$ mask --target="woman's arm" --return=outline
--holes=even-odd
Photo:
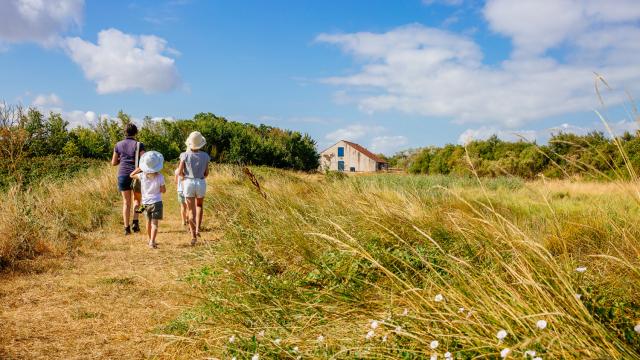
[[[136,178],[138,174],[142,172],[142,171],[139,167],[135,169],[130,175],[131,178]]]
[[[160,191],[161,193],[165,193],[166,191],[166,187],[165,185],[161,185],[160,187]]]
[[[114,151],[112,157],[111,161],[111,165],[115,166],[119,165],[120,161],[119,155]]]

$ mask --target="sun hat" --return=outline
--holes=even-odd
[[[200,149],[206,145],[206,140],[199,131],[195,131],[191,133],[190,133],[185,143],[189,149],[199,150]]]
[[[140,168],[143,172],[148,173],[156,173],[160,171],[163,167],[164,158],[162,154],[156,151],[148,151],[143,154],[139,161],[140,163]]]

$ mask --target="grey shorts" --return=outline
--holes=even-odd
[[[151,204],[145,204],[145,208],[146,218],[149,220],[162,220],[163,218],[163,205],[162,201]]]

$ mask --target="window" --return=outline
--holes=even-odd
[[[338,147],[338,157],[344,157],[344,147]]]
[[[338,161],[338,171],[344,171],[345,169],[345,165],[344,161]]]
[[[350,172],[355,172],[356,171],[355,167],[350,167]]]

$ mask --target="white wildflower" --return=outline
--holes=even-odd
[[[430,348],[432,349],[436,349],[439,345],[439,342],[437,340],[433,340],[430,344]]]
[[[229,273],[229,270],[227,269],[222,270],[225,272],[223,273]]]
[[[229,343],[234,343],[236,338],[235,335],[232,335],[229,339]]]
[[[372,329],[376,330],[374,329],[378,328],[379,324],[379,322],[375,320],[373,320],[370,325],[371,329]]]
[[[580,300],[582,298],[582,294],[574,294],[574,297],[578,300]]]
[[[532,350],[529,350],[525,351],[525,357],[528,356],[533,357],[531,358],[535,357],[536,353],[536,351]]]
[[[584,273],[587,269],[587,267],[581,266],[582,267],[578,267],[574,270],[579,273]]]
[[[236,357],[232,357],[231,360],[237,360]]]
[[[295,352],[298,352],[299,351],[299,347],[297,346],[296,346],[292,349],[294,353]]]
[[[264,337],[265,336],[265,332],[264,330],[260,330],[262,331],[258,332],[257,337],[260,338]]]
[[[384,335],[381,341],[383,342],[387,342],[387,335]]]
[[[369,340],[375,336],[375,331],[373,330],[369,330],[366,335],[365,337],[367,341],[368,340]]]
[[[452,359],[452,354],[450,352],[446,352],[444,355],[444,358],[447,359]]]
[[[511,351],[509,348],[504,348],[500,353],[500,357],[504,359],[505,358],[508,356]]]
[[[541,330],[545,329],[547,326],[547,322],[548,321],[540,319],[542,320],[538,320],[536,323],[537,328]]]
[[[506,338],[508,334],[506,330],[502,329],[497,332],[496,337],[501,341],[505,338]]]
[[[407,316],[409,312],[410,311],[406,308],[405,308],[402,313],[402,316]]]
[[[542,357],[538,357],[540,356],[533,358],[533,360],[542,360]]]
[[[634,326],[634,330],[636,333],[640,333],[640,323]]]
[[[444,300],[444,296],[442,294],[438,294],[434,297],[434,301],[436,302],[440,302]]]
[[[252,356],[251,360],[259,360],[259,356],[257,353]]]
[[[281,343],[281,339],[280,338],[276,338],[274,341],[275,344],[278,345]]]
[[[323,342],[325,338],[324,337],[323,335],[319,335],[317,338],[318,343],[319,342]]]
[[[400,326],[396,326],[396,329],[395,327],[394,332],[398,334],[399,333],[402,331],[402,327]]]
[[[268,275],[267,278],[267,280],[270,280],[271,279],[271,275]]]
[[[464,307],[460,307],[458,310],[458,313],[463,313],[465,312],[465,308]]]
[[[431,355],[430,360],[437,360],[438,356],[438,355],[434,353],[434,354]]]

